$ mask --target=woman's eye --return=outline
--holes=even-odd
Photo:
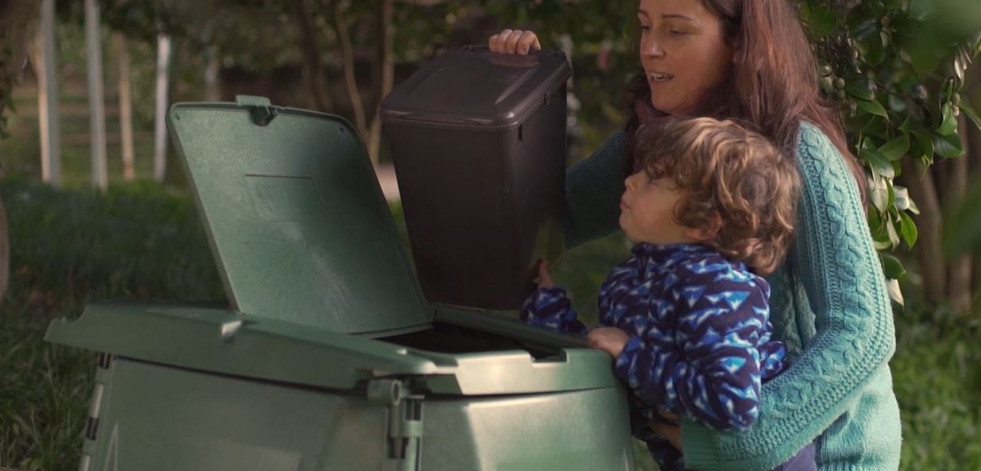
[[[674,37],[680,37],[688,34],[687,32],[678,30],[669,30],[669,34]]]

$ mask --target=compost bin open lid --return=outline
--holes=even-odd
[[[364,148],[352,127],[340,117],[306,111],[270,106],[268,98],[239,97],[237,103],[190,103],[173,105],[168,116],[168,126],[190,182],[230,303],[244,315],[276,319],[351,334],[392,332],[427,325],[431,320],[406,257],[401,248],[395,226]]]

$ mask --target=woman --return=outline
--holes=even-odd
[[[750,431],[736,433],[717,432],[686,420],[679,430],[662,428],[656,431],[679,442],[689,468],[759,471],[778,466],[814,440],[820,470],[897,470],[900,456],[900,422],[888,362],[895,348],[892,314],[881,268],[870,237],[863,207],[865,174],[849,151],[834,111],[825,104],[818,91],[815,59],[793,8],[786,0],[640,0],[637,14],[640,27],[639,53],[643,71],[628,89],[632,97],[626,129],[613,135],[595,154],[567,172],[568,240],[574,245],[616,230],[624,177],[628,174],[632,132],[641,124],[666,115],[732,117],[750,122],[795,159],[804,185],[798,213],[797,239],[784,264],[768,278],[772,287],[771,307],[776,337],[785,342],[791,353],[792,367],[763,387],[760,419]],[[491,51],[522,54],[541,47],[533,32],[505,30],[489,39]]]

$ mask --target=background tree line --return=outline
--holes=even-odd
[[[114,34],[129,43],[117,52],[142,48],[145,58],[152,58],[161,34],[173,39],[175,52],[170,88],[173,100],[232,99],[236,93],[267,95],[276,103],[345,115],[361,133],[374,163],[384,158],[378,109],[380,99],[423,62],[445,50],[485,42],[490,33],[508,25],[536,30],[546,47],[565,50],[575,70],[569,97],[570,160],[582,158],[621,123],[621,89],[637,69],[634,9],[620,2],[555,0],[517,2],[502,0],[101,0],[100,8],[106,45]],[[980,266],[971,254],[978,245],[981,228],[968,226],[979,219],[962,203],[973,190],[971,184],[981,165],[981,122],[972,105],[981,100],[977,68],[970,65],[980,48],[981,4],[965,0],[799,0],[800,11],[822,65],[817,72],[824,92],[841,110],[854,151],[869,171],[869,222],[889,279],[908,277],[900,258],[919,266],[913,273],[929,302],[949,302],[964,313],[971,307]],[[25,73],[22,66],[35,49],[38,0],[3,0],[0,6],[0,133],[10,112],[10,90]],[[147,79],[133,93],[138,128],[154,119]],[[82,2],[56,1],[58,21],[72,25],[84,22]],[[132,76],[151,76],[153,60],[134,61]],[[898,283],[891,283],[893,297],[901,302]]]

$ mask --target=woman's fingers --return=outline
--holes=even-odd
[[[493,35],[489,38],[488,43],[488,47],[491,52],[499,52],[497,53],[505,52],[504,47],[504,41],[511,32],[508,28],[498,33]]]
[[[519,54],[526,54],[531,50],[541,50],[541,45],[535,33],[530,31],[523,31],[518,39],[516,49]]]
[[[504,48],[506,52],[511,53],[519,53],[517,47],[518,41],[523,33],[523,31],[519,30],[515,30],[510,32],[505,40]]]
[[[488,48],[493,52],[515,54],[527,54],[531,49],[541,50],[541,45],[535,32],[527,31],[506,29],[490,37],[488,41]]]

